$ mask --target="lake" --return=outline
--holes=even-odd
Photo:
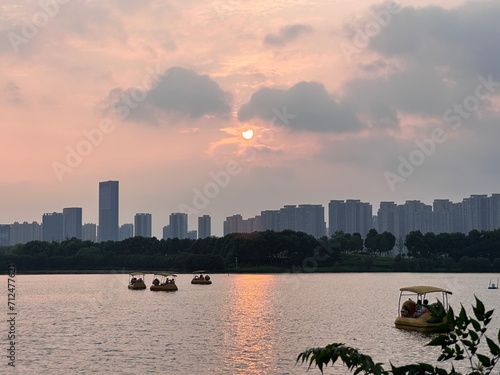
[[[483,301],[487,309],[496,309],[489,336],[496,337],[500,319],[500,291],[487,289],[490,279],[496,282],[498,274],[427,274],[395,273],[295,274],[233,275],[212,274],[213,285],[190,285],[191,275],[181,274],[177,277],[178,292],[153,292],[149,290],[153,275],[146,274],[147,290],[132,291],[127,288],[129,275],[117,273],[105,275],[16,275],[16,369],[10,373],[18,374],[61,373],[129,374],[148,373],[175,374],[321,374],[316,368],[308,371],[306,365],[295,365],[296,356],[307,348],[342,342],[372,356],[376,362],[403,364],[413,361],[433,361],[439,356],[439,348],[424,347],[430,336],[394,329],[400,287],[411,285],[434,285],[454,291],[449,300],[457,313],[461,302],[469,311],[475,295]],[[348,374],[342,365],[327,368],[324,374]],[[3,369],[13,370],[7,366],[8,358],[3,354]],[[9,328],[5,322],[1,327],[6,334]],[[4,352],[8,351],[7,342],[3,339]]]

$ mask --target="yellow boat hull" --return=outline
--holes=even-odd
[[[143,290],[147,288],[144,282],[140,282],[138,281],[133,284],[129,284],[128,287],[128,289],[135,290]]]
[[[447,330],[446,321],[446,317],[443,322],[435,323],[427,323],[428,319],[431,317],[431,313],[424,313],[421,317],[417,318],[403,317],[397,317],[395,321],[395,325],[398,329],[414,331],[425,333],[441,332]]]

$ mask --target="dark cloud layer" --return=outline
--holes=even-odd
[[[287,126],[291,129],[324,132],[346,132],[359,130],[362,126],[355,115],[354,108],[338,102],[329,94],[321,83],[315,82],[300,82],[286,90],[264,87],[253,94],[249,102],[243,105],[238,112],[239,121],[248,121],[255,117]]]
[[[388,112],[403,113],[427,117],[441,117],[446,110],[456,104],[461,104],[468,97],[475,94],[475,90],[481,82],[480,77],[487,79],[490,75],[495,82],[500,81],[500,51],[497,47],[497,40],[500,33],[500,3],[491,1],[475,1],[453,9],[446,9],[438,6],[416,7],[403,7],[399,13],[393,15],[385,25],[380,25],[380,32],[372,37],[365,50],[378,55],[377,60],[370,64],[364,64],[362,52],[358,56],[361,69],[368,73],[373,73],[371,78],[358,78],[350,80],[344,86],[346,95],[356,101],[362,110],[369,112],[374,103],[385,106]],[[361,31],[374,18],[373,13],[356,28]],[[377,68],[385,67],[383,61],[387,62],[386,68],[396,67],[387,75],[387,71],[377,74]],[[487,98],[480,101],[481,109],[490,104]],[[381,12],[385,8],[379,7],[372,12]],[[500,91],[488,94],[497,96]]]
[[[115,112],[124,119],[157,124],[163,117],[186,118],[196,119],[206,115],[225,117],[230,113],[231,105],[231,97],[229,93],[222,90],[216,82],[206,75],[200,75],[191,70],[180,67],[172,67],[160,75],[152,74],[143,82],[148,82],[149,88],[116,88],[112,90],[105,101],[104,110],[107,114],[111,111]]]
[[[303,24],[295,24],[291,25],[287,25],[280,29],[278,33],[272,34],[268,34],[265,38],[264,43],[268,45],[275,46],[281,46],[290,42],[298,38],[302,35],[313,31],[313,28],[311,26]]]

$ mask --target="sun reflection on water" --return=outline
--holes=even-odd
[[[272,275],[246,275],[236,278],[233,287],[235,292],[230,295],[234,298],[229,301],[227,314],[226,327],[224,336],[225,350],[224,356],[225,368],[234,368],[234,374],[261,374],[272,362],[274,343],[275,320],[273,320],[274,309],[271,301],[276,277]]]

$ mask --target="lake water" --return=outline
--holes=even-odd
[[[461,303],[469,310],[476,294],[485,304],[487,309],[496,308],[490,335],[495,337],[500,321],[500,291],[486,289],[491,278],[496,282],[498,275],[478,274],[425,274],[395,273],[379,274],[367,273],[351,274],[324,274],[212,275],[213,285],[190,285],[191,275],[177,275],[178,292],[149,292],[152,274],[146,274],[147,290],[137,291],[127,290],[128,274],[94,275],[16,275],[16,368],[7,367],[8,359],[3,354],[2,372],[21,374],[139,374],[150,373],[173,374],[321,374],[316,368],[308,371],[306,365],[294,366],[297,355],[308,347],[323,346],[333,342],[342,342],[372,356],[378,362],[402,364],[412,361],[434,361],[439,354],[439,349],[424,346],[429,340],[429,336],[395,329],[394,324],[400,287],[411,285],[432,285],[450,289],[454,293],[449,299],[456,312]],[[348,374],[341,365],[327,368],[326,374]],[[6,306],[1,330],[3,338],[8,331]],[[9,351],[4,338],[2,353]]]

